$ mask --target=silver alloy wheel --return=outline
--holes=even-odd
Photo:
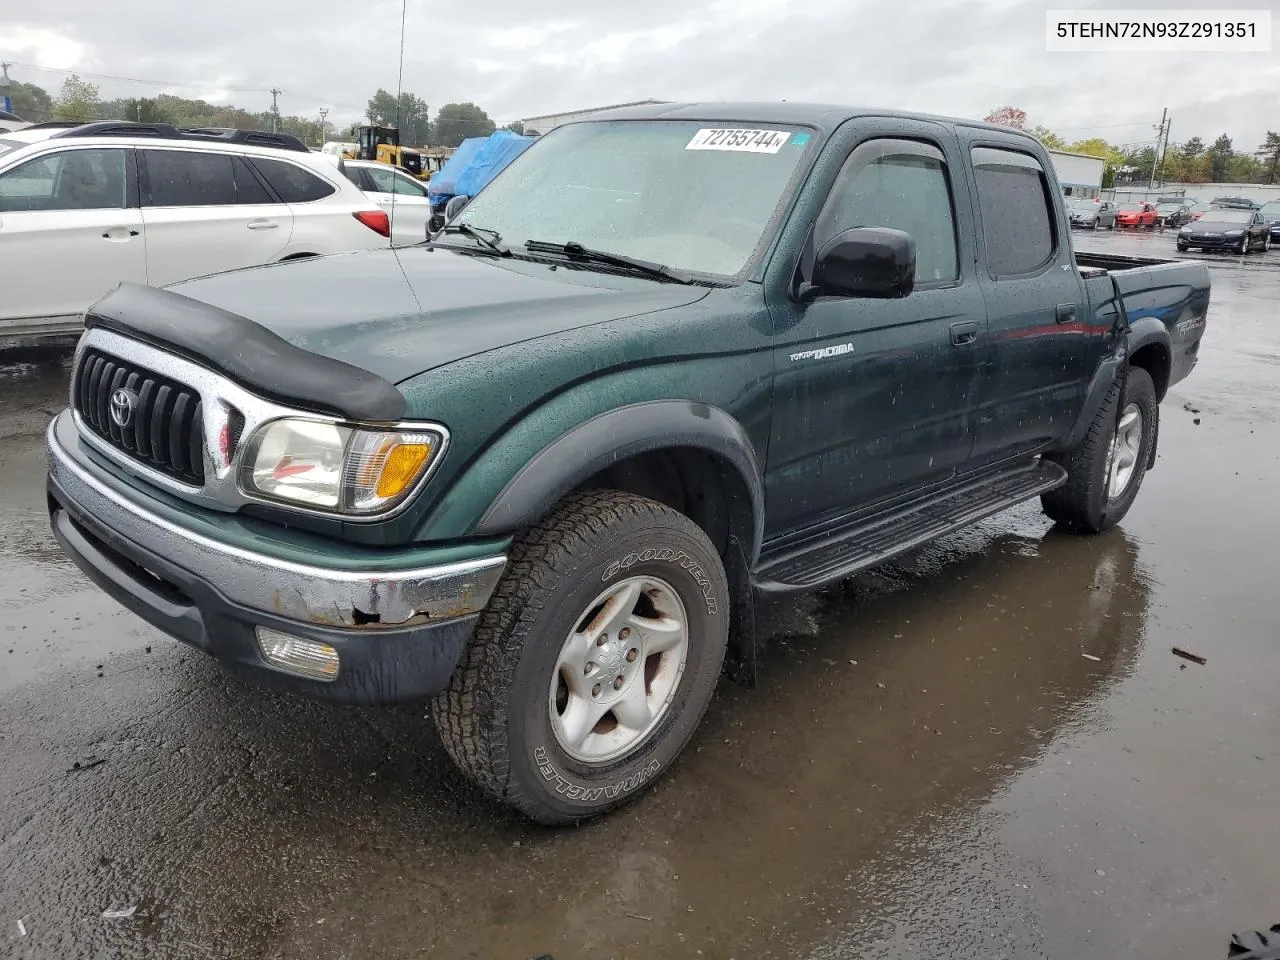
[[[1130,403],[1123,411],[1107,457],[1107,501],[1114,501],[1120,498],[1127,489],[1137,470],[1143,435],[1143,415],[1138,405]]]
[[[1250,249],[1250,236],[1248,231],[1246,230],[1242,238],[1241,245],[1239,252],[1242,255],[1247,255]]]
[[[618,758],[643,741],[665,717],[679,687],[688,657],[688,620],[683,603],[673,587],[657,577],[636,576],[609,586],[584,610],[562,646],[550,684],[549,705],[551,726],[561,748],[572,757],[587,764],[603,764]]]

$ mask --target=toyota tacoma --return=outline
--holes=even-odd
[[[123,283],[89,309],[71,373],[70,405],[48,428],[50,521],[61,546],[100,587],[155,626],[257,682],[339,702],[426,701],[449,755],[480,789],[546,824],[578,822],[632,799],[670,768],[693,734],[723,672],[749,686],[756,672],[758,600],[819,588],[1033,497],[1062,528],[1099,534],[1123,518],[1155,460],[1160,400],[1196,363],[1210,292],[1205,264],[1077,255],[1050,158],[1033,137],[1001,127],[913,114],[782,103],[650,105],[569,124],[541,138],[422,244],[237,271],[158,289]]]

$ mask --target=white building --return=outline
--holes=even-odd
[[[657,100],[644,100],[612,105],[525,118],[521,120],[526,134],[545,134],[556,127],[571,121],[584,119],[594,114],[621,108],[657,104],[665,102]]]
[[[1055,151],[1049,150],[1049,154],[1064,195],[1071,196],[1096,197],[1100,195],[1102,179],[1105,163],[1102,158],[1084,154]]]

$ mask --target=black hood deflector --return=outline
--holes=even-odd
[[[124,282],[89,308],[85,320],[86,328],[104,328],[178,354],[216,370],[247,389],[285,404],[354,420],[386,422],[401,420],[407,407],[404,396],[391,382],[367,370],[297,347],[261,325],[235,313],[166,290]]]

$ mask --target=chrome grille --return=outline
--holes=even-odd
[[[197,391],[133,363],[94,349],[85,349],[74,376],[73,403],[84,425],[105,442],[143,464],[186,484],[201,486],[204,482],[204,436],[201,398]],[[131,414],[123,428],[112,415],[112,394],[123,388],[133,396]]]

